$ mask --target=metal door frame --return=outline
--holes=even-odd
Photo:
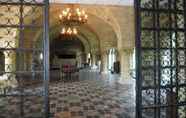
[[[160,0],[147,0],[145,1],[149,1],[153,2],[151,8],[146,7],[142,8],[141,3],[142,0],[133,0],[135,1],[134,6],[135,4],[135,18],[136,38],[135,42],[136,50],[136,118],[143,118],[143,110],[146,109],[153,109],[155,114],[150,117],[156,118],[160,118],[161,116],[161,111],[159,111],[163,108],[171,110],[168,113],[175,115],[176,116],[168,116],[174,118],[181,118],[185,116],[186,116],[186,114],[181,117],[178,113],[179,107],[183,107],[184,111],[186,108],[186,100],[182,102],[179,101],[179,97],[178,92],[182,87],[185,91],[186,89],[186,83],[179,84],[179,76],[178,74],[180,69],[186,70],[186,62],[182,65],[179,64],[179,51],[183,51],[184,53],[184,58],[186,54],[186,47],[180,47],[177,45],[179,45],[178,38],[179,38],[177,33],[181,31],[184,35],[183,34],[184,40],[184,45],[186,46],[186,2],[185,0],[164,0],[168,2],[168,9],[161,8],[159,5],[160,5]],[[145,87],[143,84],[144,80],[145,82],[142,72],[144,68],[142,64],[144,60],[142,57],[143,56],[142,54],[145,49],[142,44],[143,43],[142,38],[142,32],[146,30],[149,31],[153,31],[154,47],[154,56],[153,54],[154,59],[150,60],[154,63],[155,67],[154,68],[154,73],[152,81],[154,80],[154,86],[152,87]],[[170,44],[171,46],[174,44],[172,43],[173,38],[171,37],[174,32],[175,34],[175,43],[176,47],[172,47],[168,47],[167,50],[170,50],[171,56],[170,63],[170,67],[166,66],[167,67],[162,67],[161,62],[161,52],[164,48],[165,47],[161,47],[160,32],[162,31],[166,31],[170,33],[168,36],[171,39]],[[154,104],[152,105],[147,106],[143,105],[143,97],[142,92],[146,89],[152,89],[156,92],[154,92],[154,97],[152,97],[154,100]],[[141,13],[145,11],[150,12],[154,15],[152,15],[153,19],[152,28],[147,28],[142,26],[142,20]],[[170,84],[165,86],[161,84],[162,79],[161,75],[162,71],[162,68],[167,68],[171,70]],[[166,92],[168,88],[172,96],[169,96],[171,101],[171,103],[164,104],[161,102],[162,98],[161,94],[161,90],[166,90]],[[169,27],[167,28],[162,28],[160,24],[160,13],[164,13],[168,15]],[[184,27],[180,28],[177,23],[179,19],[177,17],[178,13],[179,15],[183,15],[184,23]],[[177,5],[179,1],[182,1],[183,8],[184,9],[180,10]],[[175,92],[176,96],[175,94],[176,103],[173,103],[174,99],[173,95]],[[172,16],[173,15],[175,19],[175,21],[174,22]],[[146,49],[147,50],[151,50],[153,49],[147,48]],[[176,108],[175,114],[173,113]],[[174,24],[175,22],[175,26],[171,26]],[[185,79],[186,79],[185,75],[183,75]],[[166,114],[166,118],[167,118],[167,113]],[[174,72],[175,70],[175,74],[174,76]],[[174,83],[175,80],[175,85]]]
[[[17,6],[19,7],[19,11],[20,16],[18,16],[19,18],[19,23],[15,25],[9,24],[0,24],[0,28],[15,28],[20,29],[19,36],[18,41],[19,39],[19,45],[23,45],[23,29],[26,28],[32,28],[41,27],[43,31],[42,36],[43,34],[42,50],[38,49],[42,53],[43,53],[43,58],[42,67],[43,69],[41,73],[44,73],[42,74],[43,76],[43,92],[38,96],[42,96],[44,102],[43,103],[44,118],[48,118],[50,117],[49,108],[49,0],[41,0],[41,3],[36,0],[31,0],[28,2],[27,2],[23,0],[14,1],[8,0],[3,0],[5,1],[0,1],[0,6],[9,7],[12,5],[13,6]],[[26,6],[34,6],[41,7],[42,9],[42,18],[43,16],[42,26],[38,26],[30,24],[24,24],[23,11],[24,13],[23,7]],[[2,93],[1,95],[0,93],[0,97],[5,97],[9,96],[16,97],[20,97],[21,100],[20,105],[20,117],[22,118],[24,117],[24,113],[22,100],[21,96],[30,96],[30,93],[29,95],[21,93],[22,94],[10,94]],[[32,51],[37,50],[37,49],[31,48],[32,49],[27,49],[22,47],[10,48],[6,47],[4,48],[0,48],[0,50],[5,51],[11,50],[16,52],[15,53],[22,51],[24,52],[22,53],[26,53],[27,50]],[[6,71],[3,73],[19,73],[16,68],[15,72],[6,72]],[[31,73],[33,72],[28,71]],[[22,73],[24,73],[23,70]],[[33,96],[35,96],[34,94]]]
[[[44,37],[43,41],[44,39],[44,88],[45,92],[44,97],[45,116],[43,117],[48,118],[50,117],[49,99],[49,80],[50,76],[49,72],[50,74],[49,68],[50,70],[50,61],[49,63],[50,57],[50,53],[49,55],[50,50],[49,48],[50,46],[49,41],[50,43],[49,38],[49,0],[45,0],[44,15],[44,31],[43,36],[44,34],[43,39]]]

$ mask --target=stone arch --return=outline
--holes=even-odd
[[[120,32],[120,30],[119,25],[114,17],[111,12],[107,9],[103,7],[99,8],[95,8],[91,6],[90,9],[88,5],[87,7],[82,5],[81,5],[79,6],[84,8],[83,9],[87,10],[87,13],[92,17],[89,19],[93,18],[98,20],[96,21],[99,21],[104,24],[104,28],[105,27],[107,26],[109,30],[105,32],[113,32],[111,33],[115,35],[116,36],[112,36],[112,39],[110,39],[104,44],[109,45],[112,47],[115,46],[113,47],[117,46],[116,40],[121,39]],[[58,4],[54,4],[54,6],[51,6],[51,9],[50,14],[52,15],[49,17],[53,19],[50,19],[50,23],[53,28],[53,25],[57,25],[58,18],[58,14],[56,14],[60,12],[61,8],[60,6],[64,7],[65,5]],[[101,41],[103,41],[103,37],[105,36],[101,36],[102,39],[100,39],[100,36],[103,32],[99,34],[99,31],[96,32],[94,27],[94,30],[92,24],[88,24],[88,25],[83,26],[82,30],[87,29],[91,32],[93,32],[96,37],[95,39],[99,41],[96,41],[100,44]],[[41,31],[36,31],[33,40],[37,40],[41,37],[40,35]],[[38,13],[36,17],[38,19],[40,18],[39,13]],[[32,21],[29,21],[29,18],[25,18],[28,19],[28,20],[25,21],[30,22]],[[101,16],[99,13],[99,12],[103,14]],[[87,37],[86,35],[87,39],[89,39],[88,35]],[[98,29],[96,26],[96,30]],[[53,8],[55,9],[52,8],[55,7],[57,8]],[[108,39],[107,37],[106,41]],[[105,44],[108,43],[110,44]],[[59,6],[57,7],[55,6]],[[102,42],[101,44],[103,44]],[[28,11],[29,13],[29,10]],[[107,15],[104,15],[105,14]],[[105,40],[104,41],[105,43]]]

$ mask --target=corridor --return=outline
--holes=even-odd
[[[186,118],[186,0],[84,0],[0,0],[0,102],[0,118]]]

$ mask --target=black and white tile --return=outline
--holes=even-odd
[[[107,79],[102,77],[98,79],[85,79],[77,81],[72,82],[56,82],[50,83],[50,111],[51,117],[62,118],[134,118],[135,108],[135,99],[131,84],[122,84],[118,83],[118,79],[113,78]],[[43,98],[39,96],[31,96],[25,97],[20,98],[14,97],[7,97],[7,99],[4,98],[4,100],[0,99],[2,102],[0,105],[0,118],[14,118],[11,116],[19,116],[20,113],[21,99],[24,100],[22,104],[25,118],[37,118],[43,116]],[[37,92],[41,90],[39,86],[31,90],[37,90]]]

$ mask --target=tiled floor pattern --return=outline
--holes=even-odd
[[[135,103],[134,96],[132,88],[132,85],[128,84],[123,85],[123,84],[118,83],[117,79],[87,79],[73,82],[56,82],[50,84],[50,107],[51,117],[60,118],[134,118],[135,108]],[[14,118],[15,115],[19,118],[20,110],[19,111],[21,105],[23,106],[24,113],[22,113],[25,117],[23,118],[38,118],[44,114],[42,114],[43,110],[42,107],[43,99],[40,97],[36,97],[31,96],[27,97],[21,97],[17,98],[8,97],[8,99],[0,99],[0,118]],[[39,87],[34,88],[36,93],[41,90]],[[20,104],[21,98],[25,103]],[[27,92],[33,92],[28,89]],[[1,107],[5,105],[7,107]]]

